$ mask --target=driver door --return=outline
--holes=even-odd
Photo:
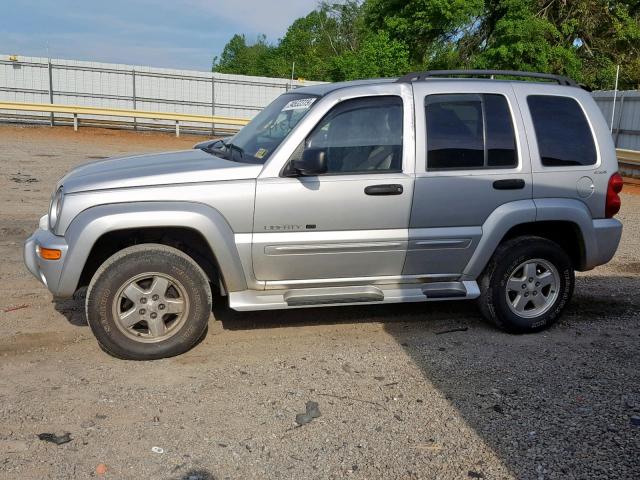
[[[325,150],[328,172],[319,175],[288,177],[281,172],[276,176],[260,177],[257,182],[252,253],[254,272],[257,280],[272,282],[272,287],[315,284],[319,285],[355,281],[360,278],[401,275],[406,254],[409,218],[414,181],[410,169],[413,152],[413,135],[405,133],[405,128],[411,129],[412,106],[410,98],[394,95],[380,95],[348,99],[335,104],[314,127],[284,165],[293,159],[301,157],[305,149]]]

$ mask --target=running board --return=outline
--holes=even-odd
[[[380,302],[384,300],[384,293],[378,287],[340,287],[291,290],[284,294],[283,298],[289,307],[293,307],[312,306],[328,304],[361,303],[367,303]]]
[[[425,284],[390,285],[334,287],[259,291],[255,290],[249,290],[229,293],[229,304],[232,309],[242,311],[318,307],[323,306],[376,304],[399,303],[469,299],[477,298],[480,294],[476,281],[464,281],[462,282],[437,282]]]
[[[458,299],[467,297],[469,292],[468,291],[465,284],[472,282],[440,282],[426,285],[423,288],[423,292],[429,301],[430,300]]]

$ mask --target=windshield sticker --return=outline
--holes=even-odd
[[[283,111],[302,109],[308,109],[315,102],[316,98],[312,97],[310,98],[305,98],[301,99],[293,100],[287,103],[282,110]]]
[[[267,150],[265,148],[261,148],[255,153],[254,157],[261,159],[267,154]]]

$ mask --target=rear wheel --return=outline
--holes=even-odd
[[[98,269],[88,288],[86,302],[87,320],[101,347],[110,354],[122,359],[147,360],[168,357],[180,354],[191,348],[205,332],[211,310],[211,295],[207,278],[201,268],[187,255],[174,248],[157,244],[143,244],[127,248],[113,255]]]
[[[574,271],[570,259],[564,250],[556,243],[540,237],[527,236],[510,240],[501,245],[496,251],[480,280],[481,295],[479,299],[480,309],[484,316],[502,329],[516,333],[534,332],[546,328],[555,322],[572,296],[575,280]]]

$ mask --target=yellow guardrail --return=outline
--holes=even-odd
[[[631,164],[640,166],[640,151],[631,150],[623,149],[616,149],[617,156],[619,163]]]
[[[175,121],[176,137],[180,135],[180,122],[206,123],[239,126],[243,126],[249,123],[250,120],[236,117],[216,116],[164,112],[157,112],[127,109],[103,108],[55,104],[24,103],[18,102],[0,102],[0,110],[10,110],[55,113],[63,113],[73,115],[74,125],[74,130],[78,131],[79,123],[79,116],[83,115],[110,116]]]
[[[179,136],[180,128],[180,122],[204,123],[243,126],[249,123],[249,119],[236,117],[216,116],[162,112],[156,112],[140,110],[126,109],[103,108],[57,104],[24,103],[20,102],[0,102],[0,110],[30,111],[39,112],[72,114],[74,121],[74,130],[79,129],[79,115],[112,116],[134,118],[142,118],[174,121],[176,126],[176,136]],[[640,151],[621,149],[616,149],[617,157],[619,162],[631,164],[640,165]]]

